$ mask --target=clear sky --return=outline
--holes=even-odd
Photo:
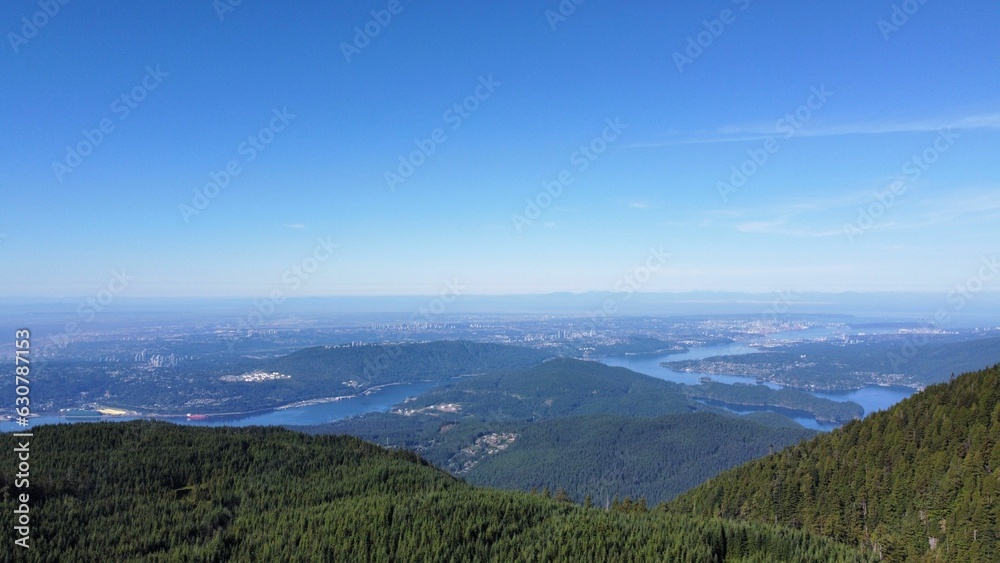
[[[942,291],[979,276],[985,290],[999,288],[982,264],[1000,251],[1000,12],[995,1],[924,1],[765,2],[741,0],[661,2],[358,2],[144,2],[11,0],[0,7],[4,44],[0,54],[0,195],[0,296],[57,297],[94,295],[108,286],[134,296],[207,296],[437,294],[456,284],[465,292],[489,294],[612,290],[636,274],[642,291],[726,290],[749,291]]]

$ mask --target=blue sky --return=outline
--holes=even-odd
[[[944,293],[978,275],[1000,243],[1000,67],[995,38],[1000,18],[995,2],[756,2],[569,2],[538,2],[480,2],[446,6],[426,2],[299,2],[292,6],[247,1],[222,11],[225,0],[173,3],[53,2],[51,17],[37,1],[4,2],[0,14],[5,40],[0,58],[1,153],[0,296],[59,297],[95,295],[124,272],[129,296],[208,296],[438,294],[457,282],[469,294],[612,291],[623,278],[656,263],[637,290],[836,291],[908,290]],[[1000,289],[997,277],[981,280],[984,291]]]

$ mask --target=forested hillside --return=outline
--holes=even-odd
[[[524,490],[563,489],[573,500],[581,501],[589,495],[595,504],[606,505],[615,497],[643,499],[652,506],[672,498],[722,471],[815,435],[813,431],[802,428],[773,428],[742,418],[709,413],[672,414],[654,418],[633,418],[617,416],[590,416],[559,418],[525,426],[503,454],[486,455],[462,477],[474,484]]]
[[[504,345],[463,341],[437,341],[422,343],[368,345],[348,347],[312,347],[260,364],[259,369],[266,371],[276,371],[293,376],[293,380],[303,385],[320,384],[338,384],[347,380],[353,380],[363,387],[392,383],[400,383],[421,380],[436,380],[461,375],[505,369],[518,369],[539,363],[552,355],[535,349]]]
[[[592,414],[653,417],[667,414],[699,411],[722,412],[687,398],[681,385],[657,379],[622,368],[611,367],[595,362],[558,358],[526,369],[497,372],[461,379],[424,393],[388,413],[372,413],[326,425],[300,428],[311,433],[347,433],[378,443],[417,451],[443,468],[449,457],[482,435],[519,428],[525,423],[560,417]]]
[[[506,418],[525,420],[536,420],[555,417],[590,414],[618,414],[630,416],[658,416],[664,414],[697,410],[713,410],[687,398],[682,385],[648,376],[620,367],[610,367],[597,362],[563,358],[556,358],[527,369],[498,372],[479,377],[469,378],[424,394],[406,406],[412,410],[441,403],[452,403],[461,405],[463,412],[484,414],[488,412]]]
[[[724,470],[812,436],[816,434],[781,416],[740,417],[691,400],[685,393],[685,386],[599,363],[568,359],[555,359],[527,369],[466,378],[423,394],[388,413],[374,413],[305,431],[351,434],[382,445],[414,450],[434,464],[474,483],[512,489],[561,489],[578,502],[590,495],[595,502],[627,497],[644,498],[651,504],[662,502]]]
[[[725,384],[712,381],[708,381],[695,386],[685,385],[685,392],[696,398],[711,401],[717,401],[727,405],[759,407],[763,408],[774,407],[807,413],[822,422],[844,423],[864,416],[864,410],[859,404],[849,401],[836,401],[818,397],[805,391],[789,388],[773,389],[765,385],[737,384]]]
[[[241,372],[279,373],[281,377],[274,379],[239,381],[240,372],[223,378],[199,379],[191,387],[223,397],[217,404],[196,401],[196,412],[241,412],[278,407],[298,402],[340,396],[352,396],[377,386],[420,381],[440,381],[466,374],[523,368],[540,363],[551,355],[542,351],[521,347],[463,341],[438,341],[422,343],[307,348],[279,358],[256,361],[242,368]],[[191,412],[192,408],[187,396],[190,390],[180,391],[170,388],[159,388],[157,396],[164,402],[157,411]],[[139,404],[143,394],[151,394],[158,391],[134,385],[130,392]]]
[[[960,376],[949,383],[933,386],[891,408],[812,440],[722,474],[673,501],[668,507],[672,513],[734,517],[762,522],[776,522],[816,532],[862,548],[889,561],[1000,561],[998,524],[1000,520],[1000,365],[990,369]]]
[[[0,554],[4,561],[473,561],[805,561],[828,562],[865,560],[849,548],[806,533],[764,525],[646,512],[631,502],[606,511],[534,495],[474,488],[424,463],[412,453],[384,450],[354,438],[339,436],[310,436],[273,428],[200,428],[145,422],[45,426],[35,429],[31,444],[31,550],[13,546],[12,531],[4,532]],[[15,506],[11,474],[0,473],[0,510],[11,515]],[[0,442],[6,464],[11,467],[15,437],[2,435]]]

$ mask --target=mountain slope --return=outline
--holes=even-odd
[[[682,385],[648,376],[620,367],[612,367],[596,362],[564,358],[555,358],[526,369],[498,372],[461,380],[451,385],[427,392],[405,407],[409,409],[419,409],[442,403],[458,404],[462,412],[497,418],[524,420],[538,420],[557,417],[591,414],[616,414],[628,416],[653,416],[698,410],[715,411],[689,399],[684,393]]]
[[[561,418],[526,425],[516,436],[505,452],[485,456],[462,476],[472,484],[524,490],[548,488],[553,491],[563,488],[573,500],[581,501],[589,494],[595,503],[603,505],[615,497],[643,498],[651,505],[668,500],[724,470],[801,440],[814,436],[814,432],[801,427],[792,429],[768,427],[740,417],[729,417],[711,413],[671,414],[655,418],[631,418],[616,416],[588,416]]]
[[[59,561],[504,561],[540,560],[559,561],[861,561],[858,553],[824,538],[771,526],[643,512],[632,505],[608,512],[533,495],[474,488],[428,466],[411,453],[384,450],[354,438],[339,436],[310,436],[272,428],[200,428],[145,422],[45,426],[35,429],[31,445],[31,550],[13,546],[11,530],[3,535],[2,560]],[[15,490],[9,472],[0,473],[0,510],[12,515]],[[2,435],[0,449],[13,451],[15,437]]]
[[[339,383],[346,380],[355,380],[363,387],[384,384],[443,379],[460,375],[506,369],[518,369],[539,363],[553,355],[536,349],[505,345],[464,341],[437,341],[420,343],[367,345],[347,347],[310,347],[261,364],[260,369],[267,371],[276,371],[290,375],[302,385]]]
[[[819,397],[805,391],[789,388],[773,389],[765,385],[754,385],[741,383],[727,384],[712,381],[708,381],[697,385],[686,385],[684,390],[694,398],[705,400],[710,403],[719,402],[727,405],[749,407],[785,409],[804,413],[810,415],[820,422],[832,422],[840,424],[864,417],[864,409],[860,404],[850,401],[835,401]]]
[[[378,386],[429,380],[440,381],[465,374],[523,368],[540,363],[551,355],[542,351],[521,347],[463,341],[434,341],[436,342],[333,347],[310,347],[279,358],[255,361],[251,371],[282,374],[280,378],[249,381],[234,380],[230,377],[198,381],[195,386],[215,391],[223,400],[219,405],[199,404],[195,410],[202,413],[244,411],[272,408],[298,402],[340,396],[351,396]],[[190,412],[193,408],[187,403],[170,405],[155,412],[169,411]],[[160,389],[161,393],[182,396],[178,391]],[[138,390],[139,395],[150,390]]]
[[[820,533],[849,544],[859,545],[889,561],[932,560],[963,561],[995,561],[1000,559],[1000,547],[997,543],[1000,518],[1000,365],[984,371],[962,375],[950,383],[933,386],[889,409],[797,446],[726,472],[674,500],[669,506],[670,512],[701,515],[715,515],[781,523]]]
[[[601,363],[568,359],[554,359],[526,369],[465,378],[412,399],[388,413],[373,413],[304,431],[349,434],[384,445],[414,450],[432,463],[474,483],[510,489],[563,489],[577,502],[589,494],[595,501],[621,497],[644,498],[651,503],[660,503],[726,469],[816,434],[781,416],[741,417],[690,400],[681,385]]]

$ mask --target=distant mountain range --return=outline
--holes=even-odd
[[[553,314],[599,319],[609,316],[601,311],[609,301],[613,306],[613,316],[680,315],[762,315],[780,311],[838,316],[892,317],[923,320],[945,326],[962,319],[1000,323],[1000,292],[983,291],[964,301],[973,306],[958,307],[954,296],[946,293],[906,292],[770,292],[763,293],[720,291],[665,292],[633,292],[593,291],[577,293],[564,292],[536,294],[494,295],[461,294],[454,297],[440,313],[433,315],[434,320],[468,314],[513,314],[533,316]],[[385,314],[394,321],[423,320],[420,311],[427,310],[438,295],[404,295],[400,296],[359,296],[297,297],[284,300],[276,316],[337,316],[344,319],[356,316],[357,323],[372,323],[373,314]],[[131,315],[154,315],[161,319],[184,318],[235,318],[255,310],[253,298],[142,298],[123,296],[115,299],[115,308],[94,321],[101,324],[115,317],[123,319]],[[10,297],[0,307],[0,313],[14,315],[22,321],[42,322],[67,316],[74,317],[82,299],[22,298]]]

